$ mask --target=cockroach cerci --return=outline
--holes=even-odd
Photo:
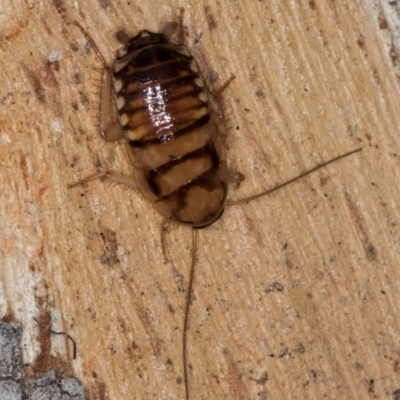
[[[216,221],[226,206],[247,202],[266,195],[324,166],[361,150],[357,149],[334,158],[303,173],[291,180],[254,196],[236,201],[227,201],[228,181],[228,172],[225,147],[226,123],[222,109],[222,93],[233,77],[222,86],[211,88],[201,76],[195,59],[184,45],[182,15],[181,11],[178,23],[173,22],[167,23],[161,33],[155,33],[144,30],[130,40],[122,31],[116,36],[125,47],[119,51],[113,67],[108,66],[93,40],[80,25],[76,23],[96,52],[104,67],[103,71],[100,107],[100,128],[102,137],[107,141],[125,139],[129,157],[134,166],[133,177],[127,177],[108,171],[98,173],[70,186],[80,185],[97,178],[105,178],[130,187],[138,188],[143,195],[152,202],[154,209],[168,221],[173,220],[193,227],[192,244],[192,261],[185,309],[182,339],[185,397],[189,400],[189,387],[187,365],[187,338],[189,311],[192,293],[196,251],[196,228],[204,227]],[[119,121],[107,121],[111,90],[113,94]]]

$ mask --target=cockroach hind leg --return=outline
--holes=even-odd
[[[351,155],[361,151],[363,148],[358,148],[351,151],[340,155],[335,157],[312,168],[285,182],[281,184],[279,184],[272,188],[255,195],[247,197],[242,199],[236,200],[231,200],[226,202],[225,206],[229,206],[238,205],[244,203],[246,203],[272,193],[314,172],[321,168],[322,168],[330,164],[340,160]]]
[[[68,189],[83,185],[90,181],[97,179],[105,180],[107,179],[117,184],[121,184],[128,188],[132,189],[136,191],[137,189],[135,180],[129,177],[124,176],[119,174],[113,173],[107,170],[108,171],[97,173],[75,183],[68,185]]]

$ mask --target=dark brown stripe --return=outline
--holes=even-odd
[[[157,137],[153,139],[147,140],[137,140],[129,141],[129,145],[133,147],[139,147],[144,148],[149,145],[160,143],[161,144],[169,141],[175,138],[189,133],[194,129],[206,124],[209,120],[210,116],[209,112],[196,121],[188,126],[177,131],[169,134]],[[122,129],[128,130],[131,128],[126,127]]]
[[[162,90],[166,90],[170,92],[184,85],[196,87],[193,81],[199,76],[195,73],[191,73],[184,76],[173,77],[169,79],[160,80],[152,81],[145,85],[140,85],[138,89],[133,90],[129,90],[128,85],[124,85],[124,88],[118,94],[124,96],[126,103],[134,101],[138,98],[144,98],[146,90],[152,87],[160,85],[162,88]]]
[[[157,184],[157,177],[161,176],[166,173],[173,167],[182,163],[190,159],[193,159],[207,157],[211,158],[212,162],[212,167],[200,175],[193,178],[190,182],[196,180],[197,183],[202,182],[201,186],[208,185],[207,188],[211,190],[213,187],[208,187],[209,185],[213,186],[214,184],[210,182],[203,182],[200,178],[207,173],[212,170],[217,170],[219,162],[217,153],[213,142],[209,141],[205,146],[176,159],[161,166],[151,170],[146,176],[146,180],[152,189],[154,194],[158,197],[162,194]],[[180,187],[190,187],[185,184]],[[174,191],[171,194],[175,192],[181,188],[179,188]]]
[[[193,97],[197,97],[200,105],[200,103],[207,106],[207,102],[203,102],[198,97],[198,95],[205,90],[201,87],[185,85],[181,85],[184,86],[178,90],[171,91],[168,95],[167,100],[168,100],[167,105],[174,101],[183,97],[187,97],[188,98]],[[143,100],[142,105],[138,106],[133,106],[134,102],[138,103],[138,96],[136,96],[136,99],[130,94],[124,96],[125,100],[125,104],[123,108],[119,112],[120,114],[127,113],[131,113],[139,111],[149,107],[146,102],[145,104],[144,96],[140,96]],[[181,90],[186,87],[189,89],[186,92]]]
[[[200,158],[209,156],[212,160],[213,167],[216,167],[218,164],[218,156],[213,142],[208,141],[206,145],[200,148],[186,154],[184,156],[178,157],[150,171],[149,172],[149,178],[155,176],[153,175],[158,175],[163,174],[169,171],[173,167],[182,163],[190,159]]]
[[[129,64],[119,72],[114,74],[115,79],[122,79],[125,85],[129,84],[127,83],[137,82],[140,84],[146,84],[147,80],[151,79],[154,81],[162,80],[168,77],[173,76],[171,77],[178,76],[180,71],[186,71],[191,73],[193,72],[188,64],[179,60],[167,60],[167,61],[160,63],[155,64],[132,70],[127,71],[127,66],[131,65]]]
[[[192,56],[187,56],[179,52],[180,46],[172,45],[164,43],[165,44],[152,44],[133,51],[135,54],[132,55],[132,51],[128,49],[128,53],[122,57],[117,59],[115,63],[124,63],[124,59],[127,57],[132,57],[128,63],[121,71],[125,70],[128,66],[131,68],[137,69],[168,61],[174,60],[181,61],[186,64],[188,64],[192,58]]]
[[[176,108],[176,106],[174,110],[171,106],[167,114],[171,114],[174,119],[174,126],[170,130],[173,135],[176,131],[175,130],[177,125],[184,126],[185,128],[185,123],[189,123],[193,120],[198,116],[193,116],[197,111],[202,109],[206,107],[206,103],[199,102],[186,107]],[[130,120],[127,125],[123,126],[123,130],[135,130],[146,125],[150,125],[153,129],[148,130],[147,133],[140,139],[145,141],[150,140],[155,136],[159,136],[157,129],[161,130],[165,130],[164,126],[155,127],[152,121],[152,116],[158,115],[149,113],[148,115],[143,117],[140,121],[133,123]],[[179,117],[173,117],[179,114]]]

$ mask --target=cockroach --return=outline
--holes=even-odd
[[[226,134],[226,121],[223,111],[223,92],[235,76],[230,77],[224,85],[214,88],[209,87],[208,81],[202,78],[197,63],[184,43],[183,30],[183,10],[181,10],[178,22],[168,22],[160,34],[144,30],[131,39],[123,32],[117,33],[117,39],[125,46],[118,52],[113,67],[109,66],[93,40],[80,24],[76,23],[96,53],[103,66],[100,108],[100,133],[105,141],[125,139],[128,155],[134,167],[133,177],[126,177],[109,171],[97,173],[68,187],[76,187],[96,178],[107,179],[132,188],[138,188],[143,195],[151,201],[156,211],[163,216],[166,222],[175,221],[192,227],[192,243],[191,266],[185,307],[182,340],[183,367],[185,390],[185,398],[189,400],[189,386],[187,366],[187,333],[189,325],[189,310],[192,297],[196,255],[196,230],[211,225],[220,217],[225,207],[249,202],[271,193],[329,164],[360,151],[360,147],[320,164],[288,181],[256,195],[234,201],[227,201],[228,183],[229,174],[226,162],[225,140]],[[113,95],[118,118],[115,122],[107,121],[111,91]],[[165,259],[164,235],[162,231],[162,248]]]

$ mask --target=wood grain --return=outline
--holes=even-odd
[[[190,263],[190,229],[176,226],[166,237],[170,264],[163,264],[160,241],[160,217],[142,196],[103,182],[92,182],[84,187],[68,190],[67,185],[105,168],[129,175],[131,169],[122,144],[104,144],[97,131],[100,63],[73,22],[77,20],[89,31],[105,58],[111,62],[119,45],[114,34],[123,28],[132,36],[142,29],[157,31],[184,6],[187,42],[210,81],[224,82],[233,72],[237,78],[226,91],[226,112],[230,127],[227,140],[230,170],[242,172],[246,179],[229,194],[234,199],[250,195],[289,179],[332,157],[361,146],[364,151],[328,167],[272,195],[245,205],[227,208],[219,222],[199,232],[198,258],[188,337],[191,399],[352,399],[389,398],[400,388],[399,249],[400,148],[399,140],[400,112],[398,48],[379,3],[292,1],[225,2],[129,1],[89,0],[41,2],[5,2],[0,3],[1,36],[0,141],[1,228],[0,305],[1,316],[11,316],[24,324],[23,350],[25,363],[33,363],[39,352],[38,327],[33,318],[50,311],[53,329],[67,331],[78,343],[78,358],[72,361],[70,344],[59,336],[53,338],[53,351],[70,360],[75,373],[88,387],[88,398],[129,399],[175,399],[184,397],[181,348],[184,302]]]

